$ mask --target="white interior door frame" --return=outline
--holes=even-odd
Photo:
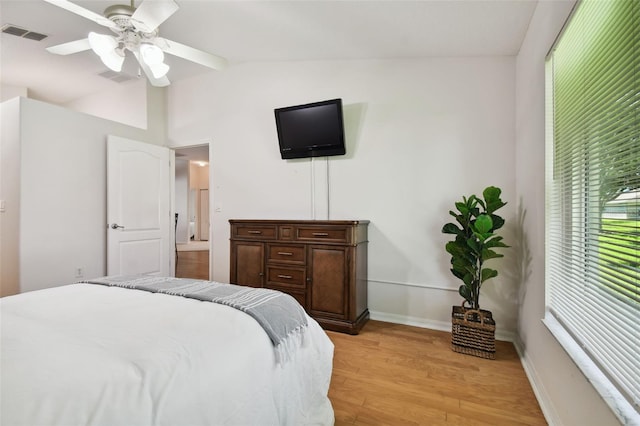
[[[200,240],[210,241],[210,216],[209,212],[210,208],[209,201],[209,189],[200,189],[199,200],[200,211],[199,232],[199,236]]]
[[[213,280],[214,262],[215,257],[214,252],[216,249],[212,239],[214,218],[213,216],[214,212],[214,205],[215,191],[213,191],[213,169],[214,165],[213,156],[212,141],[209,139],[201,139],[203,140],[189,141],[174,141],[170,147],[173,150],[178,150],[182,148],[186,148],[206,145],[208,146],[209,158],[209,176],[208,180],[209,184],[209,224],[210,222],[209,233],[209,276]],[[172,188],[175,188],[175,174],[172,180]],[[196,229],[196,236],[198,233],[198,229]],[[175,173],[175,166],[173,170]]]

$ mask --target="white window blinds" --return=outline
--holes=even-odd
[[[553,141],[549,156],[547,188],[547,310],[566,330],[637,412],[640,406],[640,0],[582,0],[576,9],[550,56],[553,110]]]

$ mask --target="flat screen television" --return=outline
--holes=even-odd
[[[281,157],[285,159],[341,155],[345,154],[344,126],[343,122],[342,103],[341,98],[324,101],[275,109],[275,117]]]

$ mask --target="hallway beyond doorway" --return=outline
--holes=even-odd
[[[176,272],[175,276],[178,278],[191,278],[196,279],[209,280],[209,250],[201,250],[199,251],[180,251],[177,253],[176,264]]]

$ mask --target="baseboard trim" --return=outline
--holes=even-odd
[[[422,318],[400,315],[377,311],[370,311],[370,319],[398,324],[414,326],[436,330],[451,332],[451,321],[443,321],[429,320]],[[515,333],[496,330],[496,340],[514,342],[515,338]]]
[[[451,331],[451,323],[448,323],[439,321],[427,320],[420,318],[406,316],[377,311],[370,311],[370,319],[380,321],[398,324],[414,326],[442,331]]]
[[[559,418],[553,406],[549,403],[550,399],[548,393],[540,380],[534,365],[530,361],[525,351],[523,342],[516,336],[513,342],[515,348],[517,352],[526,375],[542,411],[543,415],[549,426],[557,426],[561,425]]]

